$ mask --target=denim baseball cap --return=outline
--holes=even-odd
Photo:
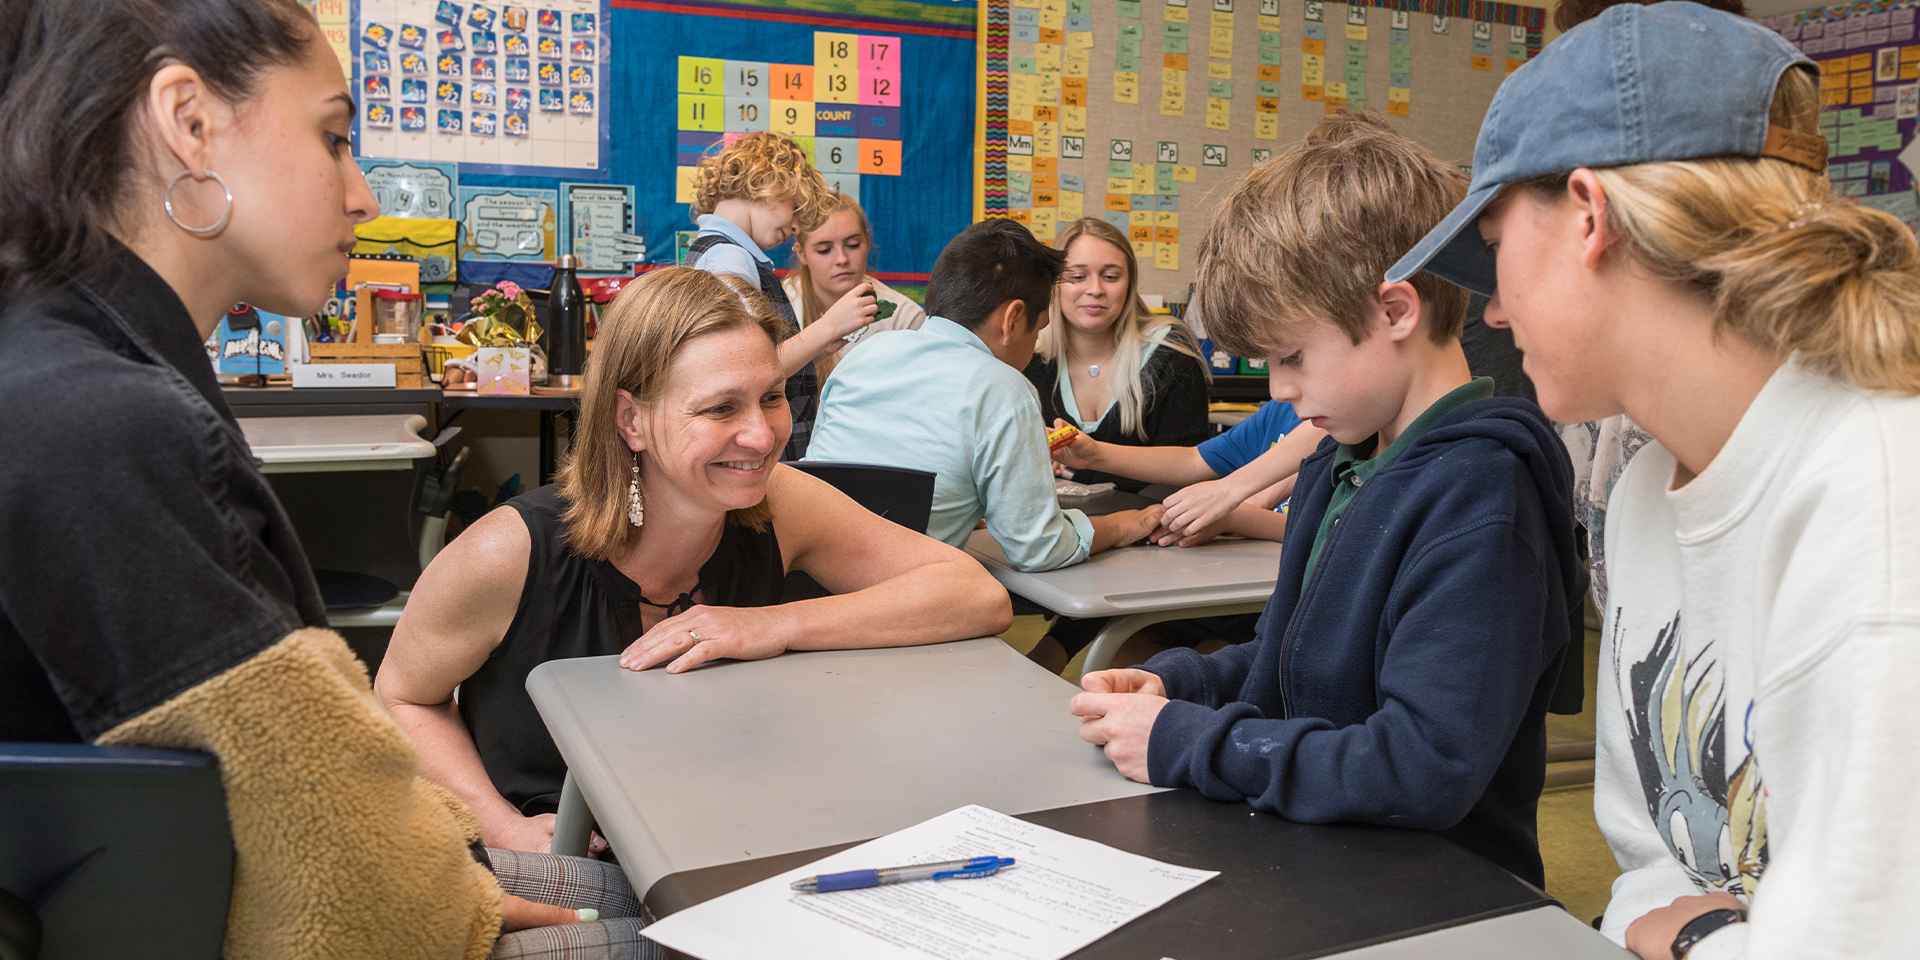
[[[1423,270],[1477,293],[1492,295],[1496,284],[1495,263],[1480,234],[1476,220],[1505,186],[1584,167],[1606,167],[1714,157],[1775,157],[1825,173],[1827,154],[1825,139],[1769,125],[1769,114],[1777,83],[1787,69],[1796,67],[1816,72],[1818,67],[1778,34],[1753,21],[1688,2],[1665,2],[1652,5],[1622,4],[1569,31],[1509,77],[1496,92],[1478,135],[1468,197],[1386,273],[1387,282],[1399,282]]]

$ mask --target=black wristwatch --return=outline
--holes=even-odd
[[[1723,908],[1703,913],[1683,926],[1672,943],[1671,950],[1673,960],[1685,960],[1689,951],[1703,939],[1729,925],[1747,921],[1747,913],[1742,910]]]

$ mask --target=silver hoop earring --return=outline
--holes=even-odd
[[[637,452],[633,456],[628,503],[628,516],[630,523],[633,527],[642,527],[644,516],[644,506],[639,481],[639,471]]]
[[[165,211],[169,218],[176,226],[184,231],[197,236],[210,236],[218,233],[228,224],[233,208],[233,196],[222,178],[216,173],[209,169],[205,175],[220,185],[225,195],[226,208],[217,221],[210,226],[197,228],[188,226],[177,217],[171,202],[171,192],[180,180],[191,175],[191,171],[183,171],[172,179],[167,186],[163,199]]]

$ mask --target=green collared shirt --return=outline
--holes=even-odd
[[[1378,439],[1377,435],[1357,445],[1341,444],[1335,452],[1330,476],[1333,490],[1330,501],[1313,541],[1302,582],[1303,592],[1340,519],[1363,485],[1413,443],[1437,422],[1466,404],[1493,396],[1495,382],[1489,377],[1480,377],[1452,390],[1423,411],[1385,451],[1366,459],[1359,457],[1372,451]]]

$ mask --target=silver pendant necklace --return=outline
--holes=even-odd
[[[1101,374],[1100,363],[1088,364],[1087,370],[1088,376],[1092,378],[1098,378]],[[1109,362],[1114,352],[1110,350],[1108,356],[1101,362]]]

